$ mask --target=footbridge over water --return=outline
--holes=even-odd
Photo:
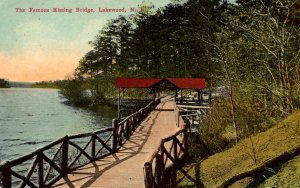
[[[64,177],[55,184],[54,187],[128,187],[145,187],[144,175],[149,175],[149,167],[143,168],[146,162],[150,161],[153,154],[156,156],[155,152],[160,148],[162,139],[175,134],[180,131],[180,127],[176,127],[176,120],[174,112],[174,102],[167,100],[163,100],[145,119],[137,128],[126,142],[113,154],[86,165],[76,170]],[[183,156],[184,152],[180,150],[186,146],[183,146],[183,135],[180,135],[177,140],[182,147],[176,146],[176,155],[173,159]],[[164,144],[165,149],[169,152],[172,147],[173,140]],[[170,160],[166,160],[166,165],[170,165],[172,161]],[[154,177],[145,177],[152,180]],[[181,126],[183,126],[183,121],[180,121]],[[174,155],[174,150],[170,155]]]
[[[91,133],[67,136],[33,152],[27,155],[5,163],[0,166],[1,178],[1,186],[5,188],[16,187],[161,187],[166,181],[166,169],[180,160],[187,154],[187,134],[184,123],[179,115],[179,111],[176,107],[175,102],[169,98],[164,98],[153,101],[143,108],[120,122],[113,120],[113,127],[104,129]],[[27,167],[20,170],[19,166],[26,166],[27,163]]]
[[[204,101],[202,89],[206,87],[205,80],[194,78],[134,79],[121,78],[116,80],[116,85],[119,89],[118,106],[118,119],[112,120],[112,127],[89,133],[67,136],[53,142],[29,154],[11,161],[8,161],[0,165],[0,177],[1,187],[7,188],[16,187],[42,187],[121,187],[163,187],[167,184],[169,179],[167,172],[170,166],[178,164],[187,154],[188,149],[187,134],[187,129],[182,117],[189,117],[190,124],[193,126],[195,121],[201,122],[194,116],[198,114],[205,114],[201,110]],[[153,94],[153,100],[147,106],[124,118],[120,114],[120,105],[121,93],[130,88],[144,88]],[[162,89],[174,90],[174,97],[155,98]],[[183,89],[192,89],[197,92],[190,99],[183,97]],[[196,110],[186,105],[189,103],[198,106]],[[182,105],[176,107],[176,102]],[[181,116],[180,112],[184,112],[184,116]]]

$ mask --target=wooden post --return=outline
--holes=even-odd
[[[181,96],[180,103],[183,104],[183,98],[182,93],[182,89],[179,91],[181,92]]]
[[[191,129],[194,128],[194,115],[190,116],[192,117],[192,124]]]
[[[5,188],[11,188],[12,179],[11,168],[9,161],[8,163],[7,161],[4,165],[2,173],[2,187]]]
[[[162,172],[164,169],[162,167],[162,162],[163,164],[162,158],[160,154],[157,154],[156,159],[157,175],[156,174],[155,180],[157,187],[163,187],[162,184]]]
[[[91,150],[92,154],[92,159],[95,160],[96,158],[96,135],[94,132],[92,135],[92,152]]]
[[[165,161],[164,152],[161,151],[161,155],[160,153],[161,157],[161,166],[160,167],[162,171],[161,172],[161,181],[163,182],[161,182],[163,186],[161,187],[164,187],[166,183],[165,174]],[[161,143],[160,147],[160,151],[163,145],[163,143]]]
[[[128,119],[127,119],[124,126],[125,128],[125,138],[128,139],[129,139],[130,135],[129,134],[130,123]]]
[[[200,90],[197,90],[198,98],[198,103],[201,104],[202,103],[201,100],[202,100],[200,94]]]
[[[136,129],[137,125],[137,118],[138,114],[134,115],[136,116],[132,116],[134,117],[132,119],[133,131]]]
[[[153,102],[154,101],[156,97],[156,89],[154,87],[152,91],[153,92],[152,97]]]
[[[62,147],[62,155],[61,170],[61,175],[64,176],[68,173],[69,169],[68,171],[68,152],[69,154],[68,148],[69,140],[68,136],[65,136],[63,140]]]
[[[117,147],[118,131],[118,120],[114,118],[112,121],[113,134],[112,139],[112,149],[114,152],[117,151]]]
[[[173,106],[175,106],[174,109],[174,113],[175,117],[176,127],[179,127],[177,119],[178,113],[178,108],[177,110],[176,105]]]
[[[183,141],[184,139],[184,145],[183,146],[186,152],[184,154],[186,158],[188,155],[188,148],[189,150],[188,146],[189,148],[188,143],[188,133],[186,128],[184,131],[184,136]]]
[[[120,91],[121,93],[120,88],[118,88],[118,109],[116,110],[118,110],[117,114],[117,118],[120,119],[120,99],[121,101],[120,97],[121,97]]]
[[[147,161],[144,165],[144,174],[145,188],[152,188],[153,186],[153,178],[152,169],[152,165],[148,162]]]
[[[178,158],[177,153],[177,146],[176,137],[174,137],[173,140],[174,148],[173,153],[175,162],[177,162]],[[175,164],[174,163],[174,165],[175,165]]]
[[[44,183],[44,175],[43,160],[43,154],[42,152],[38,152],[37,154],[38,162],[38,183],[39,187],[43,187],[45,186]]]

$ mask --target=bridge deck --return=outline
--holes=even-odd
[[[159,145],[162,138],[171,134],[177,130],[174,114],[174,102],[166,101],[159,104],[156,108],[141,124],[126,143],[122,146],[118,152],[111,156],[106,157],[93,163],[87,165],[77,170],[60,180],[54,187],[99,187],[103,188],[114,187],[144,187],[143,166],[146,160]]]

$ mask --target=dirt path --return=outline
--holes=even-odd
[[[112,156],[110,156],[87,165],[60,180],[54,187],[84,187],[105,188],[112,187],[110,188],[123,187],[129,188],[138,187],[144,187],[143,166],[148,157],[159,145],[162,138],[176,132],[177,129],[173,109],[174,111],[174,103],[170,101],[165,101],[158,105],[156,109],[147,117],[124,145],[120,149],[117,153]]]

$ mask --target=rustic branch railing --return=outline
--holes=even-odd
[[[91,162],[112,154],[118,150],[131,135],[136,128],[160,102],[160,100],[156,100],[151,102],[145,107],[120,122],[115,119],[112,122],[112,127],[99,130],[94,132],[75,135],[70,136],[66,136],[43,147],[29,154],[13,160],[12,161],[8,161],[0,165],[0,185],[2,188],[21,187],[19,188],[28,187],[36,188],[39,187],[49,187],[54,184],[65,175]]]
[[[184,123],[182,118],[180,116],[180,112],[176,106],[174,111],[175,115],[175,120],[177,121],[177,125],[180,129],[174,134],[162,139],[156,151],[153,152],[153,153],[144,165],[144,179],[146,188],[156,188],[165,187],[167,182],[166,175],[167,170],[171,167],[180,163],[184,157],[188,156],[188,141],[187,130]]]

